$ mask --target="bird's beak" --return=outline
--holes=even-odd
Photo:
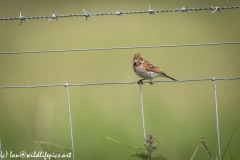
[[[136,63],[138,60],[137,59],[133,59],[133,63]]]

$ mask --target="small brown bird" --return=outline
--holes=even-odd
[[[134,71],[139,77],[143,78],[138,81],[138,84],[143,84],[142,80],[149,79],[150,79],[149,83],[152,85],[153,84],[152,79],[159,77],[166,77],[171,79],[175,81],[177,80],[169,76],[165,73],[159,68],[150,62],[142,58],[141,54],[138,53],[134,55],[133,62],[133,67]]]

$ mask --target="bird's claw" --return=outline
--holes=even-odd
[[[149,82],[149,84],[153,85],[154,84],[151,79]]]
[[[139,80],[138,83],[139,85],[143,85],[143,80]]]

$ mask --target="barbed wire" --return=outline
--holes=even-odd
[[[10,52],[0,52],[0,54],[19,54],[34,53],[38,53],[55,52],[70,52],[83,51],[106,50],[116,50],[129,49],[146,48],[161,48],[178,47],[184,47],[199,46],[203,46],[220,45],[240,44],[240,42],[214,42],[212,43],[208,43],[190,44],[172,44],[166,45],[148,46],[136,46],[120,47],[102,48],[89,48],[75,49],[57,50],[41,50],[37,51],[37,50],[32,51],[28,51]]]
[[[147,18],[152,14],[164,13],[175,12],[183,12],[192,13],[189,11],[196,11],[213,10],[212,13],[217,12],[223,13],[222,10],[227,9],[236,9],[240,8],[240,6],[229,6],[221,7],[217,6],[215,7],[211,5],[211,7],[195,8],[188,8],[188,4],[186,2],[186,5],[181,8],[172,9],[160,10],[154,10],[150,8],[150,4],[148,10],[140,11],[134,11],[122,12],[119,10],[118,10],[115,12],[96,13],[90,13],[83,9],[83,14],[74,14],[62,15],[58,15],[54,10],[52,16],[30,16],[28,17],[22,16],[21,11],[19,17],[7,18],[0,18],[0,20],[20,20],[20,25],[22,24],[22,20],[23,21],[34,19],[46,19],[44,18],[50,19],[47,21],[52,21],[50,20],[55,19],[59,22],[58,18],[62,18],[79,17],[85,17],[87,21],[88,17],[96,16],[100,16],[119,15],[123,15],[138,14],[142,14],[146,13],[148,14]]]
[[[66,85],[70,87],[75,87],[90,86],[107,85],[123,85],[138,84],[138,82],[98,82],[94,83],[78,84],[71,84],[67,83],[63,84],[48,84],[44,85],[26,86],[0,86],[0,89],[20,88],[37,88],[54,87],[66,87]],[[174,81],[168,80],[156,80],[152,82],[157,83],[161,83],[165,82],[174,83],[191,82],[202,81],[216,81],[220,80],[221,81],[226,80],[224,81],[240,80],[240,77],[230,78],[217,78],[213,77],[215,78],[206,78],[190,79]],[[145,83],[149,83],[147,82],[142,82]]]

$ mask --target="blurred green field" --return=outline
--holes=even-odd
[[[48,22],[47,19],[42,19],[26,21],[20,26],[20,21],[0,21],[0,52],[5,52],[39,50],[52,50],[84,48],[96,48],[128,46],[148,46],[171,44],[220,42],[240,42],[240,32],[239,9],[232,10],[223,10],[223,14],[217,12],[211,15],[211,11],[200,11],[189,14],[180,12],[152,15],[147,19],[147,14],[140,14],[121,16],[112,16],[90,17],[86,22],[85,17],[71,18],[59,18],[59,23],[55,20]],[[139,80],[131,66],[132,58],[135,53],[141,53],[144,57],[158,66],[171,76],[178,79],[210,78],[214,77],[223,78],[240,77],[240,45],[221,45],[215,46],[164,48],[146,49],[134,49],[103,51],[69,52],[61,53],[44,53],[13,55],[0,55],[0,86],[22,85],[59,84],[69,83],[76,84],[103,82],[135,82]],[[111,137],[131,146],[142,146],[143,137],[139,89],[137,84],[132,85],[111,85],[76,87],[69,87],[75,149],[82,157],[76,155],[76,159],[101,160],[124,160],[132,151],[105,138],[107,136]],[[200,143],[199,132],[203,135],[212,154],[214,159],[218,153],[217,142],[214,91],[214,84],[211,80],[204,82],[172,83],[155,83],[152,87],[147,83],[143,85],[143,99],[145,115],[146,132],[155,134],[160,144],[157,151],[169,160],[189,160]],[[41,145],[33,142],[38,139],[42,141],[51,142],[71,149],[71,144],[66,89],[65,87],[52,87],[50,88],[18,89],[0,89],[0,134],[2,150],[17,153],[24,151],[30,153],[36,151],[44,151]],[[148,1],[138,0],[109,1],[105,0],[80,1],[46,0],[24,1],[3,0],[0,6],[0,18],[18,17],[20,12],[25,16],[51,16],[53,9],[58,15],[73,14],[81,14],[83,9],[91,13],[113,12],[117,10],[126,11],[138,11],[147,10],[149,4],[154,10],[182,8],[187,1],[160,1],[152,0]],[[219,110],[219,122],[222,154],[226,146],[233,130],[240,122],[240,80],[234,81],[217,81],[217,91]],[[238,6],[240,2],[236,0],[222,1],[188,1],[189,8],[195,8],[217,6]],[[234,159],[240,159],[240,131],[238,127],[229,145]],[[61,154],[68,152],[52,145],[45,145],[48,151]],[[194,160],[207,160],[205,151],[200,147]],[[228,150],[224,159],[230,159],[230,154]],[[167,80],[162,77],[157,80]]]

